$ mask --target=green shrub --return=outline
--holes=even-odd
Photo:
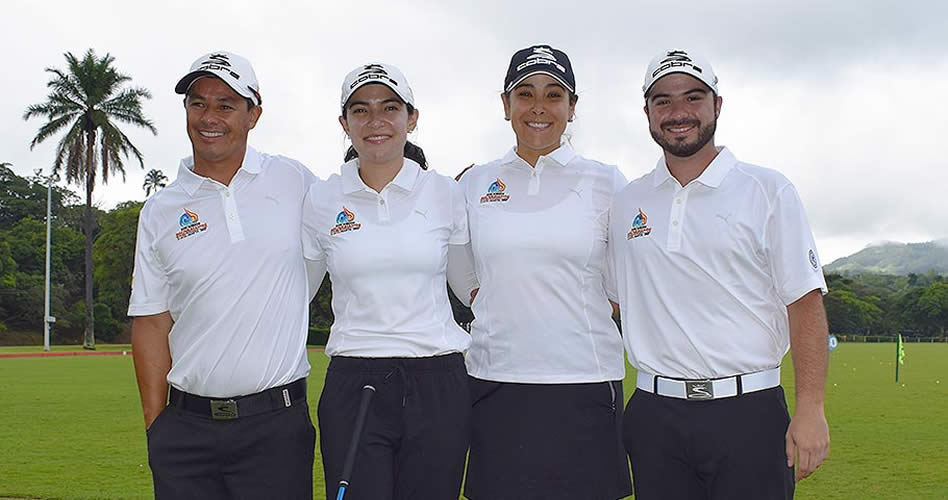
[[[116,341],[120,335],[122,330],[122,326],[118,321],[113,318],[110,307],[106,304],[100,303],[96,303],[93,310],[95,334],[97,340],[106,343],[111,343]]]
[[[330,330],[329,328],[324,328],[312,326],[309,328],[309,332],[307,340],[307,345],[318,345],[323,346],[327,344],[329,336]]]

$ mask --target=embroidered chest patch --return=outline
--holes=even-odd
[[[330,230],[330,235],[334,235],[346,232],[357,230],[361,228],[361,224],[355,221],[355,214],[343,206],[342,211],[337,214],[336,223]]]
[[[506,186],[499,177],[496,180],[490,184],[485,195],[480,198],[480,204],[491,203],[501,203],[509,201],[510,196],[505,193]]]
[[[651,229],[647,224],[648,217],[639,207],[638,213],[632,223],[631,228],[627,234],[627,240],[650,235]]]
[[[180,229],[176,234],[176,238],[178,241],[198,233],[206,231],[208,226],[207,223],[201,222],[198,214],[185,208],[184,211],[179,217],[178,221]]]

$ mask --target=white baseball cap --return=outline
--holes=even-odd
[[[395,66],[383,63],[373,63],[355,68],[346,76],[342,85],[341,104],[343,109],[350,97],[362,86],[374,83],[385,85],[398,95],[403,102],[415,106],[413,94],[407,80],[400,70]]]
[[[675,73],[682,73],[690,75],[706,84],[714,93],[718,94],[718,80],[709,62],[699,55],[680,49],[664,51],[650,62],[645,77],[643,88],[643,92],[646,96],[656,81],[665,76]]]
[[[188,73],[177,83],[174,91],[178,94],[186,94],[190,87],[197,79],[208,76],[213,76],[222,80],[238,94],[252,101],[257,105],[261,105],[262,101],[259,91],[259,83],[250,62],[244,57],[225,51],[215,51],[202,56],[192,64]]]

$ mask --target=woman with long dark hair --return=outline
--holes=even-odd
[[[357,67],[343,80],[340,123],[352,143],[341,172],[313,185],[304,203],[304,256],[327,268],[332,282],[333,323],[325,353],[331,358],[318,408],[321,450],[328,498],[335,498],[358,411],[362,387],[368,384],[376,388],[355,459],[345,499],[445,499],[458,497],[469,436],[470,397],[462,353],[469,347],[470,336],[454,323],[446,289],[446,266],[448,247],[469,242],[463,198],[455,180],[428,170],[422,150],[406,140],[416,125],[419,115],[411,88],[399,69],[387,64],[371,64]]]

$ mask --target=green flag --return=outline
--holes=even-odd
[[[902,337],[900,333],[898,336],[897,360],[900,365],[904,363],[904,359],[905,355],[904,351]]]
[[[898,336],[896,357],[895,372],[895,380],[897,384],[899,380],[899,366],[904,364],[904,351],[902,337],[900,333]]]

